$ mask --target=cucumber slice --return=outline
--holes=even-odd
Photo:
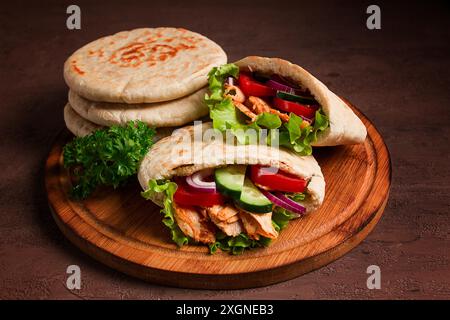
[[[244,183],[239,201],[238,202],[238,206],[247,211],[254,213],[267,213],[272,211],[273,205],[271,201],[265,197],[257,187],[252,183],[250,179],[246,177]]]
[[[313,104],[317,104],[317,102],[314,98],[297,95],[285,92],[279,91],[276,93],[277,97],[288,101],[297,102],[309,105]]]
[[[225,167],[219,168],[215,170],[215,177],[216,187],[219,192],[226,195],[231,197],[237,200],[240,199],[241,194],[244,183],[246,169],[246,165],[230,165]]]

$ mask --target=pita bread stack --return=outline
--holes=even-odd
[[[122,32],[96,40],[79,49],[68,58],[64,66],[64,78],[70,89],[67,103],[64,110],[64,118],[68,129],[77,136],[83,136],[102,126],[123,125],[132,120],[140,120],[153,127],[174,127],[183,125],[208,114],[208,107],[202,102],[206,91],[207,75],[212,67],[226,63],[227,59],[226,54],[219,45],[200,34],[179,28],[141,28]]]

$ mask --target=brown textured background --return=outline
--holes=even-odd
[[[0,5],[0,176],[0,299],[136,298],[140,299],[209,298],[239,299],[360,298],[450,298],[449,132],[450,108],[450,8],[442,2],[413,3],[407,2],[375,2],[382,7],[382,30],[370,31],[365,27],[367,2],[341,1],[312,1],[294,2],[272,1],[252,3],[245,1],[212,1],[167,3],[163,1],[98,1],[94,2],[74,1],[82,9],[82,30],[68,31],[65,26],[67,1],[30,3],[13,0]],[[305,67],[337,93],[347,98],[367,115],[383,134],[391,153],[393,168],[393,181],[390,199],[384,216],[374,231],[363,243],[341,259],[321,269],[291,281],[263,288],[237,291],[195,291],[157,286],[139,281],[109,269],[86,256],[68,242],[58,230],[50,215],[43,186],[43,164],[53,139],[64,127],[62,109],[66,100],[67,90],[62,75],[63,62],[75,49],[96,38],[119,31],[144,26],[179,26],[199,32],[213,39],[223,47],[231,61],[250,54],[283,57]],[[65,288],[66,269],[69,264],[78,264],[82,271],[82,290],[73,293]],[[366,289],[366,267],[372,264],[380,265],[382,274],[382,290]]]

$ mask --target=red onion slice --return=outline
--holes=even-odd
[[[313,123],[314,119],[315,118],[308,118],[300,115],[300,116],[302,119],[308,121],[311,125]]]
[[[278,76],[273,76],[271,79],[264,83],[268,86],[276,90],[277,91],[284,92],[302,97],[302,98],[314,101],[315,100],[308,91],[303,90],[293,85],[287,84],[285,81],[284,83],[282,78]],[[304,104],[306,103],[301,103]]]
[[[296,84],[284,77],[278,74],[274,74],[269,78],[271,79],[278,82],[293,88],[296,90],[301,90],[301,88]]]
[[[280,193],[273,194],[265,190],[261,189],[261,192],[272,202],[276,205],[289,211],[296,215],[297,218],[302,216],[306,211],[306,208],[298,203],[292,200]]]
[[[227,77],[225,81],[225,83],[227,83],[229,85],[234,85],[235,83],[235,79],[231,76],[229,77]]]
[[[216,185],[214,179],[207,179],[207,178],[212,176],[214,171],[211,169],[206,169],[197,172],[187,177],[186,178],[186,182],[192,190],[208,193],[212,193],[216,192]]]
[[[295,89],[291,87],[281,83],[272,79],[270,80],[268,80],[265,84],[270,87],[278,91],[287,92],[287,93],[296,94],[296,90]]]
[[[295,208],[296,208],[296,212],[303,214],[306,212],[306,208],[297,202],[284,195],[283,193],[279,192],[277,192],[276,195],[279,199],[283,201],[287,204]]]

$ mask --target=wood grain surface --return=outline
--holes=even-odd
[[[162,225],[160,208],[140,196],[141,190],[136,180],[126,188],[104,189],[84,201],[74,201],[70,199],[71,178],[63,166],[62,147],[72,136],[65,131],[56,142],[47,159],[45,177],[50,207],[60,229],[75,245],[96,259],[122,272],[159,284],[202,289],[235,289],[262,286],[290,279],[330,263],[348,251],[365,238],[375,225],[385,208],[390,188],[391,168],[389,153],[381,136],[367,118],[358,113],[368,130],[368,136],[364,144],[329,148],[317,148],[317,159],[322,169],[326,183],[326,194],[324,202],[320,209],[314,213],[292,222],[268,248],[247,251],[238,257],[224,252],[210,255],[206,246],[189,245],[180,249],[170,241],[168,230]]]
[[[366,25],[368,1],[240,1],[214,2],[203,0],[189,2],[160,0],[98,1],[77,0],[82,12],[82,30],[66,29],[66,8],[74,2],[66,0],[19,1],[3,2],[0,8],[0,155],[0,299],[329,299],[450,299],[450,165],[450,114],[447,109],[450,104],[450,10],[446,1],[376,1],[382,12],[382,30],[367,30]],[[142,26],[180,26],[204,34],[222,46],[231,62],[251,54],[283,57],[304,67],[339,95],[347,97],[375,124],[388,146],[392,162],[392,181],[390,195],[383,217],[365,240],[344,256],[326,266],[297,278],[263,288],[236,290],[194,290],[155,285],[115,271],[85,254],[61,233],[50,213],[44,182],[44,163],[55,140],[64,127],[63,112],[68,90],[62,77],[64,60],[82,45],[105,35]],[[67,290],[66,283],[68,265],[78,265],[82,273],[81,290]],[[368,275],[366,270],[372,264],[381,268],[381,290],[369,290],[366,285]],[[220,15],[231,8],[240,8],[231,14]],[[417,17],[428,17],[426,23]]]

